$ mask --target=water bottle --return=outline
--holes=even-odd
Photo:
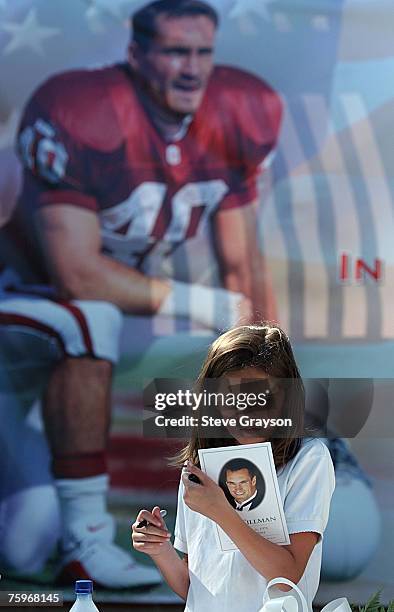
[[[75,582],[75,586],[76,600],[75,602],[69,612],[99,612],[92,599],[93,586],[93,582],[90,580],[79,580]]]

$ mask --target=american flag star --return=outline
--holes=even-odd
[[[230,11],[229,16],[232,18],[236,18],[243,17],[246,15],[254,14],[259,16],[268,21],[271,20],[271,15],[269,10],[267,6],[276,0],[235,0],[233,6]]]
[[[137,10],[143,3],[139,0],[85,0],[87,7],[85,14],[89,27],[94,33],[99,33],[105,31],[108,20],[124,23],[132,11]]]
[[[18,23],[9,21],[4,23],[0,26],[3,30],[11,35],[11,39],[3,49],[3,54],[7,55],[21,49],[27,48],[35,52],[40,55],[44,56],[43,42],[52,37],[61,33],[61,29],[41,25],[39,24],[35,8],[31,8],[22,22]]]
[[[119,21],[123,22],[124,18],[129,15],[129,12],[140,7],[143,3],[139,0],[85,0],[88,6],[87,13],[93,14],[99,17],[109,17]]]

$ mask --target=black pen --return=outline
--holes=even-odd
[[[139,528],[145,527],[148,525],[148,521],[145,519],[144,519],[138,523],[136,527]],[[167,510],[164,509],[160,511],[160,514],[163,519],[167,514]]]
[[[188,475],[188,479],[193,482],[197,484],[202,484],[201,481],[198,476],[193,473],[191,473]]]

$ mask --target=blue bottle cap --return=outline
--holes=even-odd
[[[80,594],[91,594],[93,591],[93,582],[90,580],[77,580],[75,583],[75,593]]]

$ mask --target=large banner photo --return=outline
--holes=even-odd
[[[231,375],[262,380],[282,405],[290,406],[285,387],[296,391],[313,426],[314,438],[302,433],[288,447],[263,430],[248,436],[251,443],[271,441],[289,535],[317,536],[298,578],[309,605],[321,606],[340,596],[363,606],[379,588],[382,606],[394,598],[394,578],[390,569],[394,538],[394,426],[392,420],[394,344],[394,152],[392,141],[394,118],[394,14],[388,0],[67,0],[0,0],[0,590],[62,593],[66,602],[73,601],[75,580],[93,580],[96,601],[146,606],[171,604],[176,611],[199,600],[223,607],[215,572],[238,566],[260,574],[253,590],[262,602],[268,575],[255,567],[242,542],[229,553],[213,552],[209,574],[210,526],[200,529],[196,516],[209,522],[211,511],[183,496],[182,464],[189,458],[200,469],[198,450],[244,442],[233,432],[206,436],[165,427],[146,426],[146,418],[166,408],[147,406],[147,387],[181,399],[181,389]],[[150,518],[175,536],[174,569],[191,574],[189,591],[167,586],[156,548],[144,548]],[[286,472],[310,444],[334,467],[335,488],[324,467],[305,461],[299,485],[307,496],[321,487],[318,504],[295,504]],[[242,502],[255,496],[256,475],[236,466],[221,478],[229,488],[233,514],[243,509]],[[317,528],[308,512],[321,506],[322,518]],[[233,475],[248,472],[241,486]]]

